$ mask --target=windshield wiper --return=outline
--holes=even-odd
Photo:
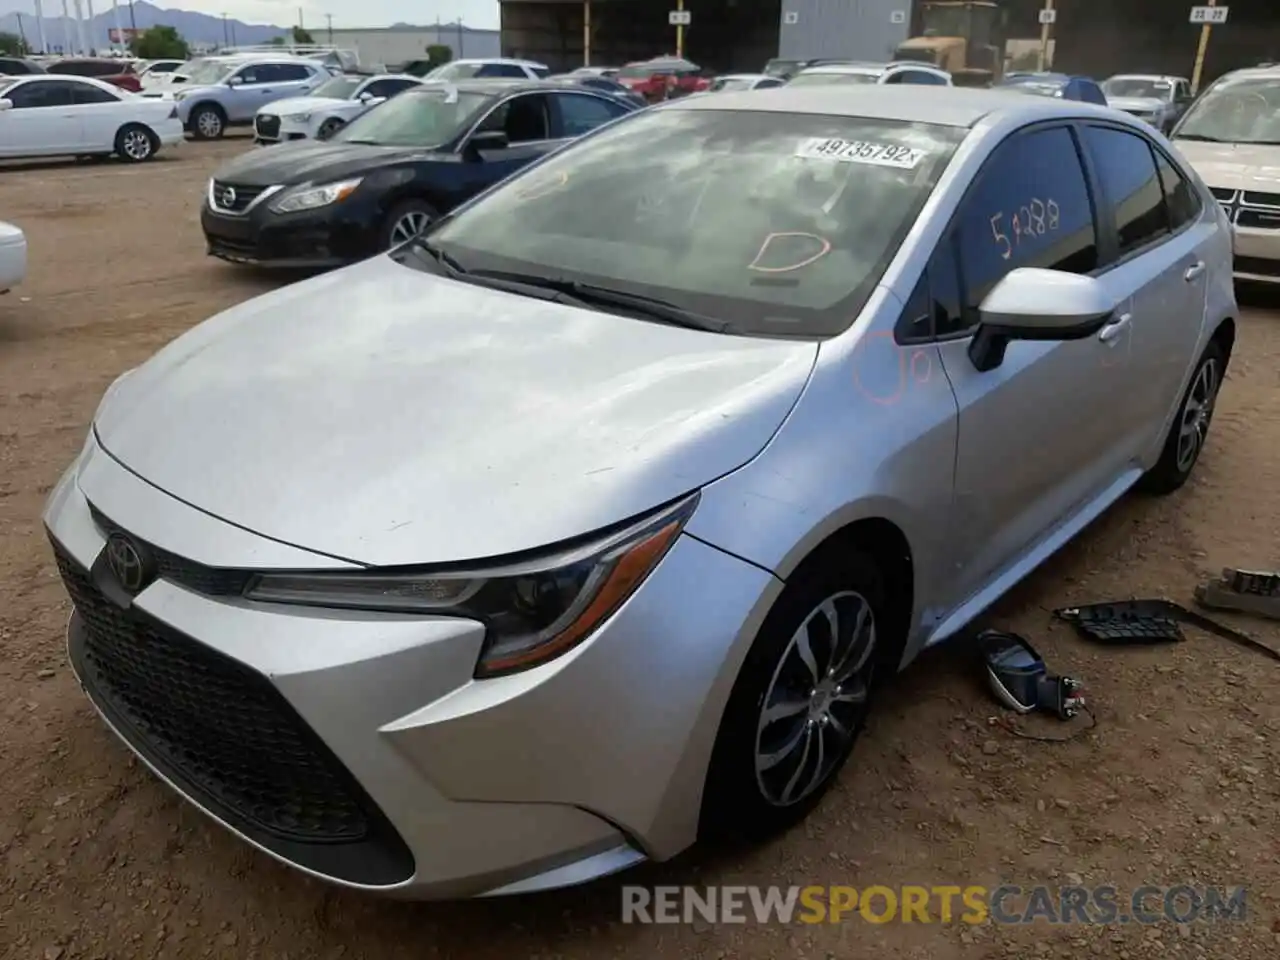
[[[1177,135],[1176,139],[1206,142],[1213,142],[1218,143],[1223,141],[1219,138],[1207,135],[1191,133],[1189,134],[1181,133]]]
[[[454,257],[437,246],[421,234],[410,239],[409,243],[425,252],[444,268],[449,275],[456,278],[467,274],[468,272]]]
[[[361,138],[349,137],[339,141],[331,141],[333,142],[350,143],[354,144],[373,145],[378,145],[378,141],[367,138]]]
[[[728,329],[729,323],[691,311],[664,300],[572,280],[502,271],[474,271],[472,276],[554,291],[583,305],[618,307],[659,322],[691,329],[721,333]]]

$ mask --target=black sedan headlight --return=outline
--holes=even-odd
[[[636,590],[672,546],[695,509],[698,498],[695,494],[608,535],[544,558],[481,569],[414,572],[268,573],[255,577],[245,592],[248,599],[275,603],[457,617],[481,621],[487,630],[476,673],[477,677],[492,677],[529,669],[561,655],[591,636]]]

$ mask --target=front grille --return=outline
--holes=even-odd
[[[1280,260],[1274,260],[1265,258],[1253,257],[1235,256],[1233,264],[1234,272],[1251,274],[1259,276],[1280,278]]]
[[[53,545],[57,566],[79,616],[70,633],[70,656],[87,693],[127,741],[182,792],[253,841],[300,866],[355,883],[390,885],[413,876],[412,856],[392,826],[328,748],[262,675],[135,609],[125,610],[110,600],[94,582],[107,571],[86,571],[54,540]]]
[[[1241,208],[1238,213],[1235,220],[1236,225],[1248,228],[1272,230],[1280,230],[1280,208],[1273,212],[1248,208]]]
[[[1253,206],[1280,208],[1280,193],[1276,193],[1253,191],[1244,191],[1242,195],[1241,200],[1244,205]]]
[[[146,547],[155,560],[158,576],[204,595],[217,596],[237,596],[242,594],[254,574],[243,570],[210,567],[186,559],[148,543]],[[115,532],[124,533],[123,529],[108,518],[94,506],[90,505],[91,516],[101,532],[107,536]],[[136,541],[142,543],[140,539],[129,534]]]
[[[266,139],[278,139],[281,122],[279,116],[260,114],[256,116],[254,125],[256,136]]]
[[[243,213],[258,196],[263,193],[266,187],[254,186],[242,186],[219,181],[214,181],[211,188],[211,201],[214,208],[220,212],[233,213]]]
[[[1229,203],[1234,200],[1238,191],[1230,189],[1215,187],[1210,187],[1211,192],[1216,199],[1225,203]]]

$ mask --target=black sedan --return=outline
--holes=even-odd
[[[455,84],[431,83],[407,91],[366,112],[324,142],[302,141],[255,149],[220,168],[209,183],[200,218],[210,254],[228,261],[264,266],[322,268],[353,262],[400,245],[461,203],[570,140],[635,110],[628,102],[586,89],[549,81],[471,80]]]

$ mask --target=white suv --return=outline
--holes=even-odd
[[[549,66],[538,62],[519,59],[499,58],[488,59],[463,59],[451,61],[436,68],[426,76],[433,80],[447,80],[452,81],[479,78],[510,78],[543,79],[550,75]]]
[[[927,64],[913,61],[898,61],[887,63],[867,63],[861,62],[825,63],[802,70],[790,79],[788,86],[807,85],[866,84],[902,84],[953,85],[951,76],[948,72]]]

